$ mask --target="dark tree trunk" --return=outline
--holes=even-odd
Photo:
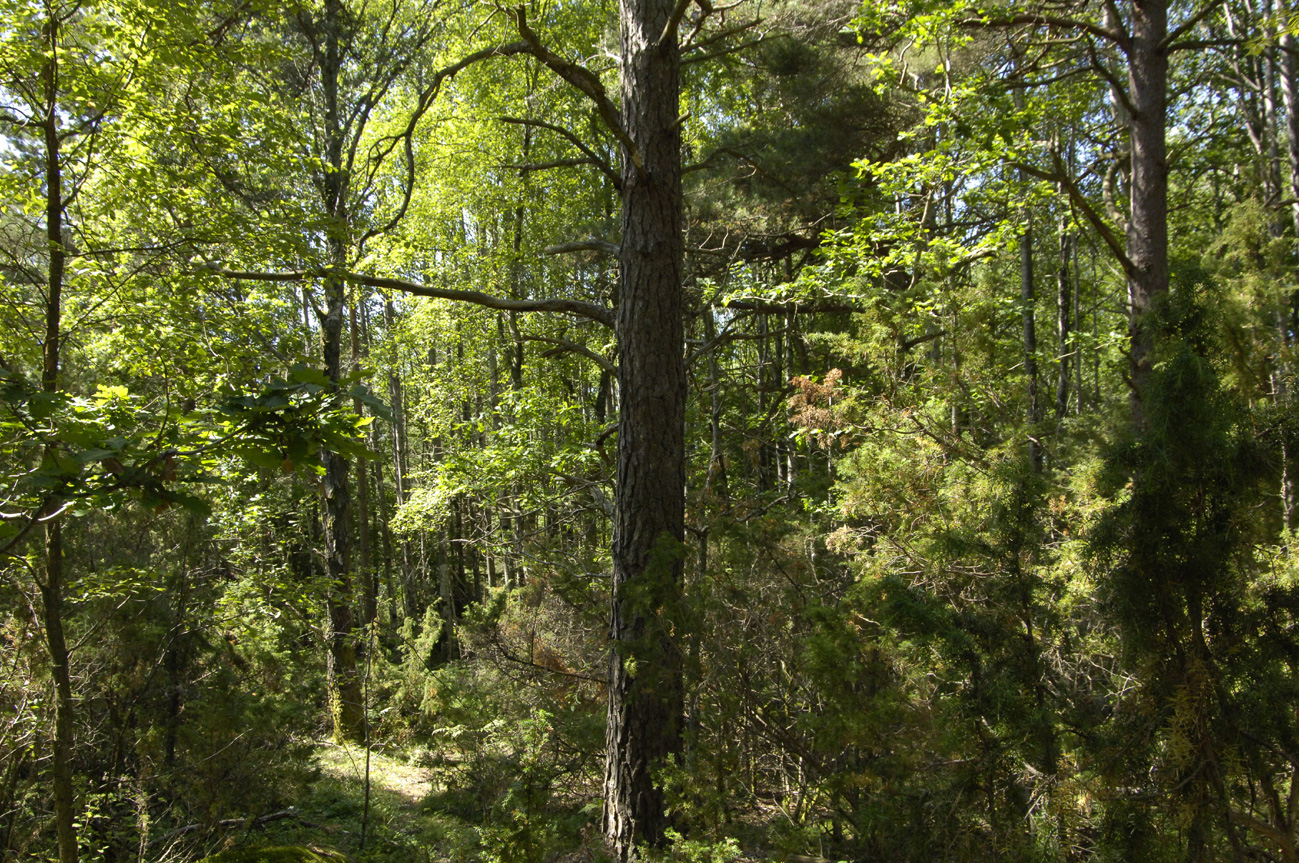
[[[54,513],[62,503],[55,498],[40,515],[53,518],[45,527],[45,578],[40,584],[46,641],[55,687],[55,732],[53,746],[52,779],[60,863],[77,863],[79,855],[75,822],[75,799],[71,762],[74,740],[74,709],[70,673],[70,655],[63,630],[63,542],[60,522]],[[42,74],[45,114],[43,118],[46,198],[46,240],[49,250],[42,388],[45,393],[57,392],[60,367],[62,291],[65,273],[66,252],[63,243],[65,202],[62,196],[63,188],[58,99],[59,73],[57,66],[59,35],[59,23],[52,17],[47,21],[45,32],[48,50]]]
[[[328,450],[324,454],[325,473],[322,485],[325,507],[325,547],[326,571],[330,592],[328,603],[329,694],[334,736],[338,740],[361,741],[364,737],[361,684],[357,668],[352,595],[351,565],[349,465],[345,456]],[[325,9],[324,51],[321,70],[325,104],[327,174],[323,177],[324,209],[331,216],[327,241],[329,265],[335,270],[343,270],[347,262],[346,173],[343,169],[343,136],[339,97],[339,83],[342,59],[339,40],[344,15],[341,0],[328,0]],[[330,275],[323,281],[324,307],[320,323],[325,372],[335,388],[334,398],[340,402],[344,397],[338,385],[341,378],[342,333],[347,287],[341,276]]]
[[[362,621],[363,626],[371,626],[377,618],[378,588],[377,575],[372,564],[370,524],[369,480],[366,459],[357,458],[357,537],[360,560],[359,573],[363,586]],[[350,307],[351,360],[353,370],[360,369],[361,345],[357,308],[362,300],[357,292]],[[358,416],[363,415],[364,409],[363,401],[358,397],[353,399],[353,408]]]
[[[1132,265],[1128,275],[1130,358],[1130,374],[1134,392],[1134,416],[1139,424],[1143,423],[1143,412],[1140,406],[1141,392],[1150,373],[1154,334],[1143,319],[1154,303],[1169,290],[1168,246],[1168,170],[1166,144],[1168,54],[1163,42],[1167,35],[1167,0],[1134,0],[1131,11],[1129,62],[1129,98],[1134,110],[1128,123],[1131,154],[1131,211],[1126,238],[1126,253]]]
[[[69,667],[70,657],[65,638],[62,619],[63,579],[63,551],[60,521],[55,520],[46,527],[45,536],[46,562],[44,580],[40,586],[44,616],[44,628],[55,686],[55,730],[53,752],[52,779],[60,863],[77,863],[79,853],[75,825],[75,798],[71,763],[74,735],[74,710]]]
[[[604,815],[605,834],[621,862],[635,856],[637,844],[662,845],[667,824],[661,792],[651,772],[682,749],[680,726],[684,706],[680,651],[672,628],[681,591],[684,530],[684,421],[686,384],[683,357],[682,288],[683,260],[679,101],[679,47],[668,27],[673,0],[621,0],[622,122],[637,153],[624,151],[620,281],[617,320],[620,408],[613,548],[613,592]]]
[[[352,605],[351,550],[349,515],[350,506],[349,465],[345,456],[331,451],[324,451],[325,474],[323,478],[325,559],[329,592],[327,614],[329,699],[335,739],[357,742],[364,738],[361,683],[357,667],[355,623]],[[342,322],[346,287],[342,280],[330,277],[324,283],[325,313],[321,320],[322,344],[326,373],[336,386],[341,376],[340,363]]]

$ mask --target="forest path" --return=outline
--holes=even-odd
[[[444,772],[410,763],[398,753],[370,752],[370,806],[365,806],[366,753],[364,747],[321,742],[315,746],[313,760],[320,774],[294,808],[300,817],[271,825],[262,839],[263,844],[307,844],[323,842],[349,855],[349,859],[363,859],[369,863],[447,863],[448,857],[441,848],[448,836],[457,834],[444,817],[429,805],[428,796],[446,781]],[[363,831],[368,840],[361,846]]]
[[[409,809],[413,815],[432,790],[434,770],[413,765],[377,752],[370,752],[371,803]],[[363,789],[366,769],[366,753],[362,746],[325,743],[317,750],[316,760],[324,775],[348,787]]]

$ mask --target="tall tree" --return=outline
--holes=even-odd
[[[621,861],[633,857],[638,843],[660,844],[667,826],[662,795],[651,772],[680,750],[683,692],[681,653],[674,627],[679,615],[684,533],[685,457],[685,382],[682,292],[683,264],[681,175],[680,58],[676,29],[685,3],[668,0],[622,0],[620,11],[622,118],[626,131],[623,155],[619,298],[617,323],[620,403],[614,525],[612,637],[605,781],[605,831]]]

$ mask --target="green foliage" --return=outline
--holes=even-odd
[[[661,542],[649,577],[621,599],[679,647],[685,668],[684,753],[656,769],[678,831],[648,859],[702,863],[785,855],[892,861],[1280,859],[1296,833],[1282,802],[1295,795],[1299,582],[1277,489],[1296,472],[1294,232],[1285,193],[1284,98],[1252,90],[1285,74],[1271,24],[1232,2],[1249,49],[1237,51],[1215,6],[1196,32],[1226,48],[1172,54],[1173,295],[1141,325],[1154,339],[1153,367],[1134,416],[1127,383],[1125,284],[1101,229],[1121,239],[1130,164],[1109,84],[1081,73],[1105,64],[1123,84],[1122,53],[1028,20],[1034,4],[781,2],[748,27],[741,8],[685,4],[682,120],[690,257],[687,542]],[[494,56],[430,87],[437,69],[518,36],[497,7],[407,1],[327,4],[88,2],[68,8],[5,0],[0,45],[0,497],[0,847],[18,859],[50,856],[52,672],[43,647],[40,518],[61,517],[67,581],[61,618],[73,648],[77,822],[85,860],[185,859],[244,838],[228,825],[298,807],[255,839],[279,845],[222,851],[212,862],[342,859],[311,845],[324,829],[357,860],[598,861],[617,391],[614,336],[586,322],[356,290],[337,311],[356,318],[356,370],[331,383],[319,358],[321,283],[284,272],[338,267],[522,300],[556,296],[615,306],[619,268],[602,253],[545,254],[547,247],[579,238],[618,243],[618,142],[533,56]],[[309,742],[321,732],[329,607],[356,608],[371,753],[380,773],[407,754],[433,790],[425,805],[378,794],[367,813],[358,781],[316,769]],[[611,6],[597,3],[528,8],[542,41],[616,90]],[[51,251],[45,233],[49,118],[61,137],[67,250],[58,390],[40,385]],[[353,540],[346,580],[327,579],[318,483],[322,448],[348,456]],[[635,644],[619,658],[646,674],[655,657]],[[234,280],[207,261],[282,274]],[[64,16],[58,51],[46,50],[50,11]],[[856,314],[811,314],[809,308],[848,300]]]

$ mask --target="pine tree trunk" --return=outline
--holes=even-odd
[[[683,711],[682,661],[672,624],[681,593],[684,528],[684,422],[686,383],[683,356],[682,290],[683,260],[680,142],[679,49],[674,32],[665,34],[674,4],[669,0],[621,0],[622,122],[638,153],[624,152],[620,281],[617,321],[620,408],[614,524],[609,707],[606,737],[604,832],[620,862],[635,857],[637,845],[661,846],[668,825],[662,795],[651,772],[683,749],[680,728]]]
[[[1167,0],[1134,0],[1131,13],[1129,63],[1129,98],[1134,110],[1128,123],[1131,152],[1131,214],[1126,234],[1127,256],[1133,265],[1128,273],[1130,362],[1134,418],[1139,425],[1145,424],[1140,398],[1151,369],[1154,334],[1143,319],[1154,303],[1169,290],[1168,246],[1168,170],[1166,145],[1168,57],[1163,41],[1167,35]]]

